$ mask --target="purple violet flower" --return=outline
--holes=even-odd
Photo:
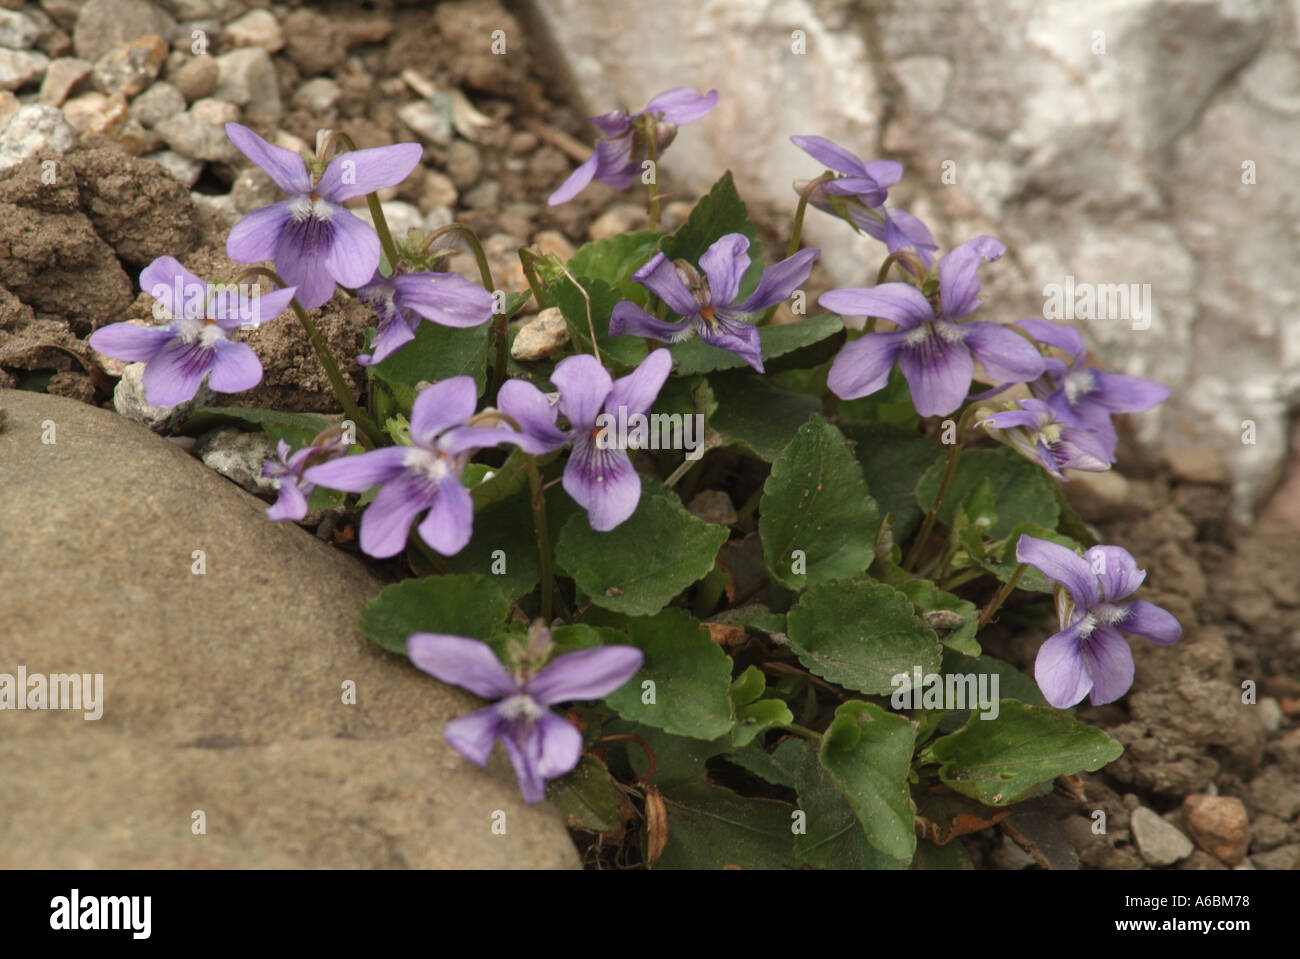
[[[250,389],[262,380],[262,367],[254,351],[245,343],[232,341],[228,334],[241,327],[269,322],[285,310],[296,292],[292,286],[250,298],[243,288],[211,286],[184,268],[176,259],[164,255],[146,266],[140,276],[141,288],[155,298],[155,316],[160,312],[171,318],[166,324],[146,328],[125,322],[107,325],[93,332],[88,341],[97,351],[120,360],[146,363],[142,381],[147,402],[157,407],[170,407],[194,398],[206,375],[210,390],[232,394]]]
[[[921,220],[903,210],[885,206],[888,188],[901,180],[903,165],[893,161],[864,162],[841,146],[820,136],[791,136],[791,142],[822,164],[843,175],[819,186],[809,197],[809,203],[817,209],[845,219],[853,226],[885,244],[890,253],[912,248],[927,268],[932,264],[937,246],[930,231]],[[808,182],[795,183],[796,192],[802,193]]]
[[[1181,639],[1182,627],[1169,612],[1145,600],[1124,601],[1138,589],[1146,575],[1127,551],[1116,546],[1094,546],[1081,557],[1066,547],[1023,534],[1017,542],[1017,560],[1035,567],[1057,586],[1057,602],[1061,630],[1043,643],[1035,662],[1035,679],[1046,700],[1058,709],[1073,706],[1091,692],[1090,703],[1099,705],[1117,700],[1132,686],[1134,663],[1131,649],[1121,633],[1134,634],[1158,645],[1167,646]]]
[[[747,253],[749,242],[743,234],[733,233],[720,237],[698,259],[703,276],[685,260],[669,261],[663,253],[657,253],[631,277],[658,297],[683,319],[674,323],[655,318],[631,301],[618,302],[611,313],[610,336],[633,335],[677,343],[698,333],[704,342],[738,355],[759,372],[764,372],[758,328],[749,321],[751,316],[786,299],[807,278],[820,249],[806,248],[766,269],[753,293],[745,301],[734,305],[742,277],[752,262]]]
[[[523,432],[514,440],[525,451],[536,455],[552,451],[571,441],[573,448],[563,473],[563,487],[573,499],[587,510],[591,529],[603,532],[617,527],[635,512],[641,493],[641,481],[626,451],[612,442],[607,434],[609,419],[601,423],[602,413],[624,423],[635,414],[647,414],[672,369],[672,358],[666,349],[653,350],[632,373],[615,381],[594,357],[584,354],[560,360],[550,378],[559,391],[558,410],[566,416],[572,429],[567,434],[556,425],[557,407],[533,385],[521,380],[510,380],[502,386],[497,399],[498,409],[513,419]]]
[[[298,300],[305,309],[318,308],[332,297],[336,283],[355,290],[368,282],[379,266],[381,247],[376,231],[342,205],[346,200],[401,183],[419,163],[424,149],[419,144],[405,143],[339,154],[331,160],[317,182],[313,182],[301,155],[272,145],[241,124],[227,123],[225,129],[230,140],[240,152],[265,172],[290,198],[250,212],[232,228],[227,241],[227,254],[237,262],[254,263],[273,260],[280,276],[299,289]]]
[[[266,512],[270,520],[284,520],[301,521],[308,513],[308,500],[317,484],[303,480],[303,473],[309,466],[323,464],[347,453],[350,448],[341,427],[333,427],[317,436],[310,445],[291,453],[291,447],[283,440],[277,441],[277,460],[264,463],[261,477],[277,481],[278,499]]]
[[[1062,423],[1054,409],[1042,400],[1030,398],[1020,399],[1018,407],[998,412],[974,424],[984,427],[998,440],[1006,443],[1027,458],[1042,465],[1047,472],[1060,481],[1068,481],[1061,471],[1067,468],[1092,472],[1103,472],[1109,469],[1111,460],[1103,442],[1090,430]]]
[[[416,328],[421,317],[444,326],[459,328],[479,326],[491,319],[494,308],[493,295],[479,285],[453,273],[413,272],[385,278],[377,270],[368,284],[358,290],[358,298],[377,312],[379,320],[372,348],[374,354],[357,356],[357,361],[362,367],[377,364],[414,339]]]
[[[420,391],[413,405],[409,430],[414,445],[386,447],[307,468],[301,476],[306,482],[358,494],[378,485],[380,489],[362,516],[359,541],[362,551],[379,559],[394,556],[405,547],[411,521],[427,510],[428,514],[418,527],[419,536],[433,549],[447,556],[457,553],[470,541],[474,511],[471,496],[459,480],[472,453],[518,436],[513,430],[462,425],[474,414],[478,390],[472,377],[457,375]]]
[[[702,95],[690,88],[678,87],[666,91],[654,97],[642,112],[630,115],[626,111],[616,110],[589,119],[603,133],[591,157],[577,168],[566,181],[548,198],[548,205],[554,206],[571,200],[595,178],[620,191],[629,187],[641,171],[641,164],[648,154],[643,136],[636,121],[642,117],[658,118],[654,130],[657,154],[661,155],[675,137],[678,126],[702,118],[716,106],[718,95],[716,90]]]
[[[1024,382],[1042,375],[1047,365],[1042,355],[1025,337],[995,322],[956,323],[980,306],[979,268],[983,259],[996,260],[1006,248],[994,238],[980,235],[946,254],[938,261],[938,304],[933,305],[922,292],[907,283],[893,282],[872,287],[831,290],[819,298],[820,306],[844,316],[874,316],[893,322],[899,327],[896,331],[870,333],[846,344],[833,362],[828,377],[828,387],[841,399],[857,399],[884,388],[896,358],[910,387],[915,408],[921,416],[947,415],[960,408],[969,391],[974,373],[972,353],[990,377],[1001,382]]]
[[[446,634],[416,633],[407,638],[407,653],[414,666],[438,679],[498,702],[448,722],[443,737],[457,752],[479,766],[485,766],[497,739],[501,740],[515,770],[525,801],[532,804],[545,798],[545,781],[564,775],[576,766],[582,754],[583,736],[575,726],[548,708],[561,702],[599,699],[619,689],[640,670],[645,655],[637,648],[624,645],[603,646],[560,655],[532,676],[525,669],[512,676],[485,642]]]
[[[1072,358],[1069,365],[1053,357],[1047,358],[1047,367],[1042,377],[1030,384],[1031,390],[1053,409],[1062,423],[1092,431],[1099,439],[1106,451],[1108,462],[1114,462],[1118,437],[1111,419],[1111,414],[1147,411],[1167,399],[1171,392],[1163,385],[1129,375],[1110,373],[1083,367],[1087,353],[1081,334],[1076,328],[1034,318],[1026,318],[1016,324],[1041,342],[1064,351]]]

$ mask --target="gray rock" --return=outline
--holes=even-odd
[[[204,165],[204,161],[191,159],[171,150],[164,150],[149,155],[145,158],[160,164],[176,179],[187,187],[192,187],[198,180],[201,175]]]
[[[38,51],[0,49],[0,90],[10,90],[15,91],[41,80],[49,64],[49,58]]]
[[[1294,870],[1300,867],[1300,844],[1291,844],[1266,852],[1257,853],[1249,857],[1257,870]]]
[[[235,163],[241,156],[228,139],[224,127],[225,123],[240,120],[239,108],[222,100],[207,98],[193,103],[188,110],[162,121],[155,129],[172,149],[184,156],[205,161]]]
[[[383,585],[366,567],[292,524],[268,522],[262,502],[205,469],[187,453],[108,412],[58,397],[4,390],[0,394],[9,422],[0,436],[0,487],[6,491],[0,533],[11,561],[0,565],[0,621],[5,622],[5,660],[37,671],[101,674],[103,718],[88,722],[76,711],[7,713],[0,763],[25,775],[0,777],[0,847],[12,868],[261,868],[348,867],[563,868],[579,863],[560,816],[544,803],[526,807],[501,750],[483,771],[453,753],[439,734],[445,722],[480,705],[372,644],[354,628],[358,609]],[[56,424],[56,444],[42,444],[43,421]],[[355,684],[355,705],[343,702],[344,684]],[[204,833],[195,835],[195,811],[202,811]],[[503,815],[506,832],[494,835],[492,823]]]
[[[211,96],[217,86],[220,75],[220,70],[214,58],[210,55],[205,53],[188,58],[178,69],[168,75],[170,82],[179,90],[189,103]]]
[[[19,10],[0,10],[0,47],[16,50],[30,49],[42,34],[42,29],[35,19]]]
[[[157,82],[133,99],[129,107],[129,113],[145,127],[150,128],[186,110],[186,100],[177,88],[166,82]]]
[[[235,203],[233,195],[214,195],[191,191],[191,198],[195,206],[206,210],[229,227],[233,227],[243,216]]]
[[[177,25],[172,18],[147,0],[88,0],[78,14],[73,35],[74,48],[79,57],[94,62],[110,51],[140,37],[156,34],[169,41]]]
[[[537,16],[561,42],[548,51],[589,95],[588,115],[621,105],[636,110],[665,88],[682,85],[721,93],[717,110],[683,129],[663,158],[664,178],[698,194],[730,168],[747,203],[793,209],[792,180],[814,177],[821,167],[785,139],[791,134],[816,131],[868,159],[902,159],[909,167],[889,200],[926,221],[945,250],[982,232],[1008,243],[1009,255],[984,271],[986,319],[1044,314],[1048,284],[1150,284],[1145,330],[1105,308],[1079,320],[1095,365],[1159,381],[1172,389],[1170,402],[1129,419],[1147,446],[1199,443],[1217,447],[1233,482],[1233,510],[1244,518],[1284,462],[1300,381],[1300,340],[1285,320],[1300,303],[1300,196],[1291,187],[1300,177],[1294,120],[1300,115],[1300,56],[1293,5],[1272,0],[1115,0],[1100,4],[1047,0],[958,3],[942,0],[877,5],[815,0],[755,8],[749,0],[680,0],[622,5],[594,17],[587,0],[536,0]],[[832,285],[859,286],[885,255],[880,245],[817,213],[805,221],[805,242],[823,248],[819,263]],[[1244,210],[1258,220],[1245,242],[1235,237]],[[1250,421],[1259,439],[1243,440],[1243,421]]]
[[[284,36],[279,24],[274,15],[269,10],[254,10],[226,24],[222,31],[223,38],[233,47],[259,47],[271,54],[279,50],[284,46]]]
[[[568,329],[560,310],[554,306],[540,311],[536,316],[521,327],[511,346],[511,354],[513,358],[522,362],[536,361],[547,358],[562,349],[569,341]]]
[[[419,204],[422,210],[429,211],[438,207],[454,207],[458,199],[459,194],[455,186],[446,174],[435,170],[425,170],[425,183],[420,198]]]
[[[270,177],[257,166],[249,166],[240,172],[232,186],[231,195],[235,209],[245,214],[274,202],[283,199],[283,193]]]
[[[453,141],[448,150],[445,172],[457,189],[466,191],[478,181],[482,171],[483,164],[480,151],[472,144],[460,139]]]
[[[275,458],[276,446],[264,432],[248,432],[231,428],[222,428],[204,434],[195,445],[193,453],[207,466],[252,493],[271,493],[277,488],[274,480],[261,478],[262,467],[269,460]]]
[[[110,95],[119,94],[129,99],[144,90],[156,79],[167,56],[168,46],[160,35],[152,34],[131,41],[105,54],[95,62],[92,77],[96,89]]]
[[[61,154],[72,148],[76,140],[76,133],[58,109],[45,105],[29,104],[21,107],[6,120],[0,122],[0,172],[16,165],[32,155],[46,150]]]
[[[419,137],[434,145],[446,147],[451,143],[453,134],[450,111],[436,109],[429,100],[421,100],[405,104],[396,110],[398,118]]]
[[[51,61],[46,71],[38,98],[39,103],[54,107],[62,105],[76,85],[89,76],[93,66],[90,62],[76,58],[58,58]]]
[[[291,99],[291,105],[298,109],[305,109],[317,115],[328,115],[335,110],[341,93],[339,85],[328,77],[318,77],[306,81],[295,91]]]
[[[1191,839],[1147,807],[1139,807],[1130,816],[1130,828],[1140,854],[1144,861],[1154,866],[1169,866],[1192,855],[1195,847]]]
[[[130,363],[123,370],[113,394],[113,405],[118,414],[132,421],[143,425],[158,433],[168,432],[181,424],[196,407],[209,405],[215,397],[205,380],[192,400],[169,408],[158,407],[148,403],[142,381],[145,363]]]
[[[500,183],[494,180],[487,180],[480,183],[463,194],[461,199],[464,206],[475,210],[496,208],[499,204],[501,189]]]
[[[266,50],[259,47],[245,47],[217,57],[218,83],[214,97],[244,108],[247,114],[266,120],[277,120],[283,112],[276,71]]]
[[[588,229],[588,238],[594,242],[638,229],[645,229],[647,217],[644,207],[627,203],[619,203],[611,206],[591,223]]]

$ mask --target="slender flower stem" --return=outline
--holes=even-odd
[[[555,589],[551,559],[551,551],[548,534],[544,490],[536,458],[528,456],[529,468],[530,498],[539,553],[541,588],[541,618],[549,625],[552,618],[552,596]]]
[[[883,262],[878,272],[877,285],[883,284],[886,280],[890,269],[896,264],[910,272],[917,280],[922,278],[928,273],[919,258],[909,250],[899,250],[889,255]]]
[[[1016,586],[1026,570],[1026,564],[1021,563],[1005,584],[1001,587],[981,613],[979,618],[978,627],[981,628],[987,624]]]
[[[944,473],[933,504],[926,516],[922,526],[903,564],[904,569],[910,570],[914,567],[932,532],[941,507],[952,482],[961,451],[960,442],[955,442],[950,446]]]
[[[977,404],[970,404],[962,413],[956,422],[954,441],[950,446],[944,473],[933,504],[924,521],[922,527],[904,561],[903,568],[909,570],[914,569],[933,529],[944,500],[950,488],[961,452],[961,439]]]
[[[368,206],[386,258],[392,273],[396,273],[399,265],[399,255],[379,199],[375,193],[371,193],[366,196]]]
[[[702,619],[712,613],[717,607],[719,601],[725,590],[726,584],[730,577],[726,570],[715,563],[713,569],[704,577],[696,591],[694,603],[694,612],[697,618]]]
[[[801,725],[791,723],[789,724],[782,724],[778,727],[807,740],[820,743],[822,740],[822,735]]]
[[[547,308],[547,301],[544,295],[543,288],[535,266],[536,261],[541,258],[536,252],[529,248],[523,247],[519,249],[518,254],[524,274],[528,281],[535,301],[539,311]]]
[[[339,402],[345,412],[357,426],[358,437],[367,449],[374,449],[382,431],[370,416],[361,410],[317,327],[295,297],[290,305],[305,330]],[[241,282],[244,278],[254,276],[265,276],[282,288],[288,287],[281,277],[273,271],[262,267],[253,267],[243,271],[236,282]]]
[[[476,234],[467,226],[458,222],[452,222],[432,231],[421,246],[420,253],[424,252],[439,238],[450,233],[456,233],[465,240],[475,258],[480,273],[481,285],[490,293],[495,293],[495,286],[485,252]]]
[[[835,178],[833,172],[827,171],[806,185],[800,193],[800,198],[797,205],[792,227],[791,236],[787,247],[786,258],[793,256],[799,249],[801,244],[803,224],[806,210],[812,194],[823,184]],[[756,326],[763,326],[770,322],[780,304],[774,304],[757,317],[754,322]]]
[[[827,170],[822,175],[808,183],[800,193],[800,197],[796,210],[793,222],[792,231],[786,254],[787,258],[794,255],[799,250],[801,242],[803,225],[806,209],[814,192],[824,184],[835,178],[835,174]]]
[[[658,232],[660,216],[660,203],[658,183],[658,156],[657,143],[655,135],[655,120],[650,117],[643,117],[641,121],[643,134],[647,148],[647,157],[651,165],[650,170],[651,178],[647,186],[648,190],[647,203],[648,229],[652,232]]]
[[[460,222],[454,222],[434,230],[426,238],[420,249],[427,250],[437,238],[455,232],[465,240],[475,257],[484,289],[495,297],[496,291],[490,267],[483,247],[474,231]],[[507,366],[507,327],[508,317],[503,313],[498,313],[494,316],[491,340],[488,347],[490,355],[495,342],[495,358],[491,383],[488,394],[494,397],[505,379]]]

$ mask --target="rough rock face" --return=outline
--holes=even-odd
[[[1086,4],[1060,0],[974,4],[951,0],[874,4],[803,0],[772,6],[734,0],[627,5],[595,18],[585,0],[533,0],[592,115],[619,105],[637,109],[659,90],[682,84],[721,91],[720,104],[707,121],[684,129],[664,163],[664,176],[698,190],[729,167],[747,197],[792,211],[791,181],[819,173],[817,165],[785,140],[788,133],[821,134],[871,157],[899,158],[910,172],[890,200],[926,219],[946,247],[981,232],[993,232],[1010,247],[1009,257],[986,274],[987,297],[1004,319],[1043,314],[1050,284],[1138,284],[1143,316],[1113,300],[1081,322],[1101,362],[1114,371],[1146,376],[1172,387],[1174,400],[1137,420],[1144,440],[1158,444],[1211,443],[1219,447],[1235,480],[1235,507],[1245,513],[1287,454],[1287,413],[1300,401],[1300,327],[1284,320],[1300,300],[1300,198],[1291,187],[1300,173],[1300,158],[1293,149],[1300,112],[1300,14],[1281,0],[1115,0]],[[839,284],[863,285],[881,258],[874,242],[849,243],[848,228],[821,215],[807,222],[808,241],[828,247],[828,265]],[[1242,441],[1250,420],[1255,442]]]
[[[59,397],[0,389],[0,486],[6,507],[0,513],[0,623],[4,623],[4,672],[102,674],[101,718],[87,721],[82,710],[5,711],[0,763],[24,773],[0,779],[0,866],[10,868],[568,867],[578,859],[560,817],[546,805],[525,806],[503,753],[481,771],[453,752],[440,735],[446,720],[476,707],[476,699],[437,682],[366,640],[355,627],[358,608],[383,586],[365,567],[290,524],[271,523],[264,505],[162,439],[112,413]],[[492,829],[504,813],[505,834]]]

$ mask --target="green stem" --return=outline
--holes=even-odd
[[[476,234],[467,226],[458,222],[452,222],[432,231],[426,238],[420,249],[421,253],[426,252],[438,238],[449,233],[456,233],[464,239],[469,246],[475,258],[480,274],[481,284],[490,293],[495,293],[495,287],[491,272],[485,252]]]
[[[976,579],[984,575],[986,571],[980,568],[974,568],[961,572],[948,581],[941,583],[940,588],[946,592],[951,592],[963,585]]]
[[[806,210],[813,192],[823,184],[835,178],[835,173],[828,171],[806,185],[800,193],[800,198],[796,208],[790,240],[787,246],[786,258],[793,256],[799,249],[801,244],[803,224]],[[770,322],[779,306],[775,304],[763,312],[755,321],[755,325],[762,326]]]
[[[696,591],[694,603],[694,613],[697,619],[703,619],[715,610],[724,591],[729,575],[725,569],[715,563],[713,569],[704,577]]]
[[[322,365],[340,404],[347,415],[356,425],[361,444],[368,449],[374,448],[382,431],[369,415],[362,411],[356,402],[342,374],[317,327],[295,297],[290,304],[304,329]],[[265,276],[282,288],[288,287],[278,274],[266,268],[256,267],[245,270],[239,279],[250,276]]]
[[[549,625],[552,619],[552,597],[555,589],[547,524],[544,491],[536,458],[529,456],[529,481],[531,493],[531,504],[539,553],[541,588],[541,618]]]
[[[952,482],[961,451],[960,436],[950,447],[944,473],[934,502],[926,516],[922,526],[903,564],[904,569],[909,570],[914,568],[932,532],[941,507]]]
[[[980,629],[987,624],[1006,599],[1015,588],[1026,569],[1026,564],[1020,563],[1015,572],[993,597],[980,615],[978,625]]]
[[[496,292],[491,270],[483,247],[474,231],[457,221],[436,229],[428,235],[421,248],[426,251],[437,238],[452,232],[459,234],[469,246],[475,258],[480,274],[481,283],[486,291],[495,296]],[[495,342],[495,359],[491,383],[487,395],[495,397],[506,377],[507,365],[507,327],[508,317],[503,313],[495,315],[491,340],[487,349],[492,352],[492,342]]]
[[[822,735],[806,727],[796,724],[780,724],[778,727],[807,740],[820,743],[822,740]]]
[[[658,159],[657,142],[654,134],[655,120],[651,117],[643,117],[642,122],[643,134],[647,147],[647,157],[651,164],[651,181],[647,184],[648,190],[647,205],[648,229],[652,232],[658,232],[660,215],[660,203],[658,183],[658,172],[657,163]]]
[[[966,407],[956,421],[953,442],[950,447],[944,474],[933,505],[926,517],[921,531],[908,554],[903,567],[909,570],[914,568],[933,528],[944,499],[949,490],[961,451],[961,441],[978,404],[972,403]]]
[[[397,272],[399,263],[399,255],[380,202],[376,193],[371,193],[366,196],[368,206],[386,258],[393,274]]]
[[[529,248],[525,247],[519,249],[518,254],[523,271],[528,281],[539,311],[547,308],[547,302],[544,295],[542,285],[536,270],[535,263],[540,257]]]
[[[793,222],[791,237],[787,247],[786,258],[793,256],[800,248],[805,213],[812,194],[825,183],[835,178],[835,173],[828,171],[806,185],[801,192]]]

